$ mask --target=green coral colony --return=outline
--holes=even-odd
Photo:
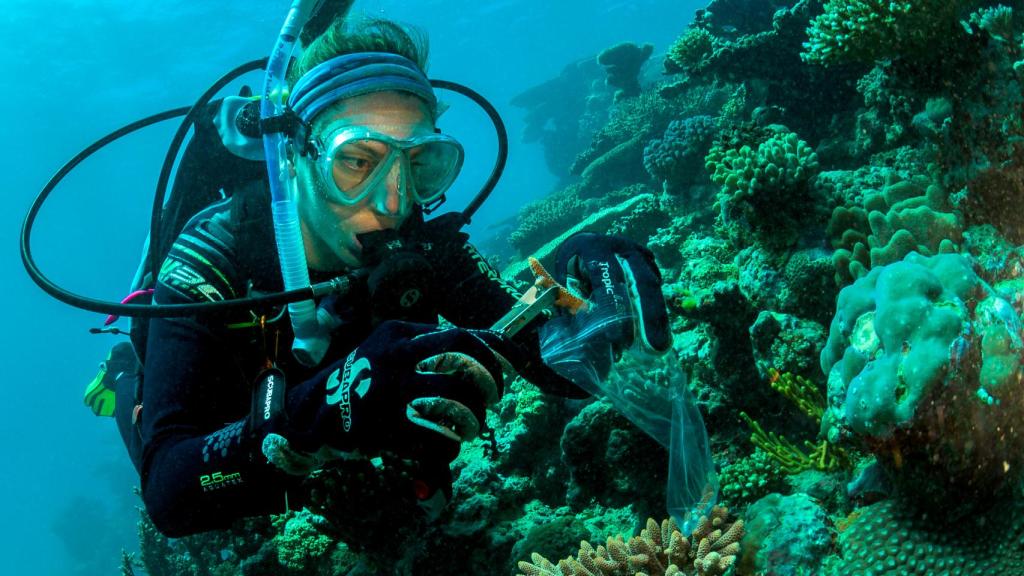
[[[622,234],[652,247],[664,274],[678,361],[704,416],[720,479],[718,505],[685,534],[665,512],[666,451],[602,400],[568,402],[546,397],[522,381],[514,381],[489,422],[492,432],[467,448],[456,464],[455,498],[439,523],[422,525],[393,494],[410,477],[403,461],[348,462],[313,476],[309,510],[277,518],[247,521],[231,531],[168,542],[142,519],[138,563],[153,576],[275,574],[755,575],[868,574],[1024,575],[1024,328],[1024,230],[1018,222],[1024,195],[1024,46],[1024,12],[980,0],[801,0],[794,2],[712,0],[670,46],[618,45],[520,100],[563,183],[559,190],[525,209],[495,245],[512,246],[499,257],[509,279],[530,280],[522,262],[532,254],[547,265],[559,238],[583,230]],[[573,162],[556,155],[568,143],[582,143]]]

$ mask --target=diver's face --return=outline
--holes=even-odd
[[[408,165],[398,161],[392,164],[375,189],[354,205],[338,202],[333,183],[326,182],[312,160],[304,157],[297,165],[299,192],[298,209],[308,265],[313,269],[329,272],[361,265],[362,246],[357,238],[359,234],[398,227],[412,214],[413,206],[402,183],[409,175],[401,173]],[[434,126],[425,103],[415,96],[394,92],[380,92],[345,99],[320,114],[313,122],[313,137],[317,138],[341,126],[365,127],[392,138],[401,139],[432,134]],[[388,150],[367,148],[363,152],[383,157]]]

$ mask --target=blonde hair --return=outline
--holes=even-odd
[[[337,18],[319,35],[310,44],[290,67],[287,78],[289,85],[294,85],[296,81],[316,66],[335,57],[347,54],[362,52],[382,52],[400,55],[413,62],[426,74],[429,48],[426,35],[416,28],[385,19],[366,17],[348,17]]]

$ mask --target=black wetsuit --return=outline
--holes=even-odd
[[[119,393],[117,415],[141,474],[144,503],[155,525],[167,535],[177,536],[226,527],[240,517],[284,511],[286,495],[292,507],[302,503],[298,477],[287,475],[268,464],[248,427],[254,380],[270,360],[286,374],[288,427],[282,432],[297,449],[317,450],[322,438],[308,427],[325,402],[323,384],[310,378],[360,344],[388,311],[387,307],[375,309],[368,304],[368,287],[334,301],[332,307],[344,323],[334,331],[331,346],[319,367],[307,368],[294,361],[291,354],[292,333],[288,317],[279,310],[258,310],[211,316],[150,320],[147,341],[135,343],[145,350],[141,416],[137,427],[125,426],[135,402]],[[160,304],[212,301],[281,290],[265,180],[256,180],[240,186],[229,198],[207,208],[191,219],[176,239],[160,271],[153,300]],[[442,317],[461,327],[488,327],[509,309],[516,297],[511,290],[469,244],[452,219],[415,222],[416,251],[434,263],[432,288],[408,320]],[[260,316],[268,320],[261,328]]]

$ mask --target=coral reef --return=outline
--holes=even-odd
[[[650,248],[662,269],[676,364],[702,414],[720,479],[720,501],[744,515],[731,529],[720,507],[689,538],[672,523],[643,523],[666,515],[666,452],[604,398],[569,400],[548,396],[520,378],[510,379],[482,438],[467,444],[453,466],[453,498],[436,522],[425,521],[409,488],[417,464],[391,457],[340,462],[307,480],[306,511],[238,523],[233,529],[174,541],[163,538],[143,519],[138,557],[121,557],[122,573],[144,570],[153,576],[456,574],[660,574],[1022,574],[1024,373],[1024,229],[1017,216],[1024,193],[1024,42],[1020,8],[968,0],[883,3],[879,0],[713,0],[690,22],[673,12],[682,33],[664,54],[665,76],[654,79],[644,38],[565,65],[559,76],[521,93],[512,103],[526,111],[525,141],[543,144],[547,165],[559,180],[553,192],[508,220],[494,243],[503,249],[505,279],[528,284],[534,277],[522,256],[533,254],[549,265],[560,242],[580,231],[622,234]],[[638,370],[626,359],[606,384],[624,386],[638,405],[660,415],[666,403],[658,372]]]

